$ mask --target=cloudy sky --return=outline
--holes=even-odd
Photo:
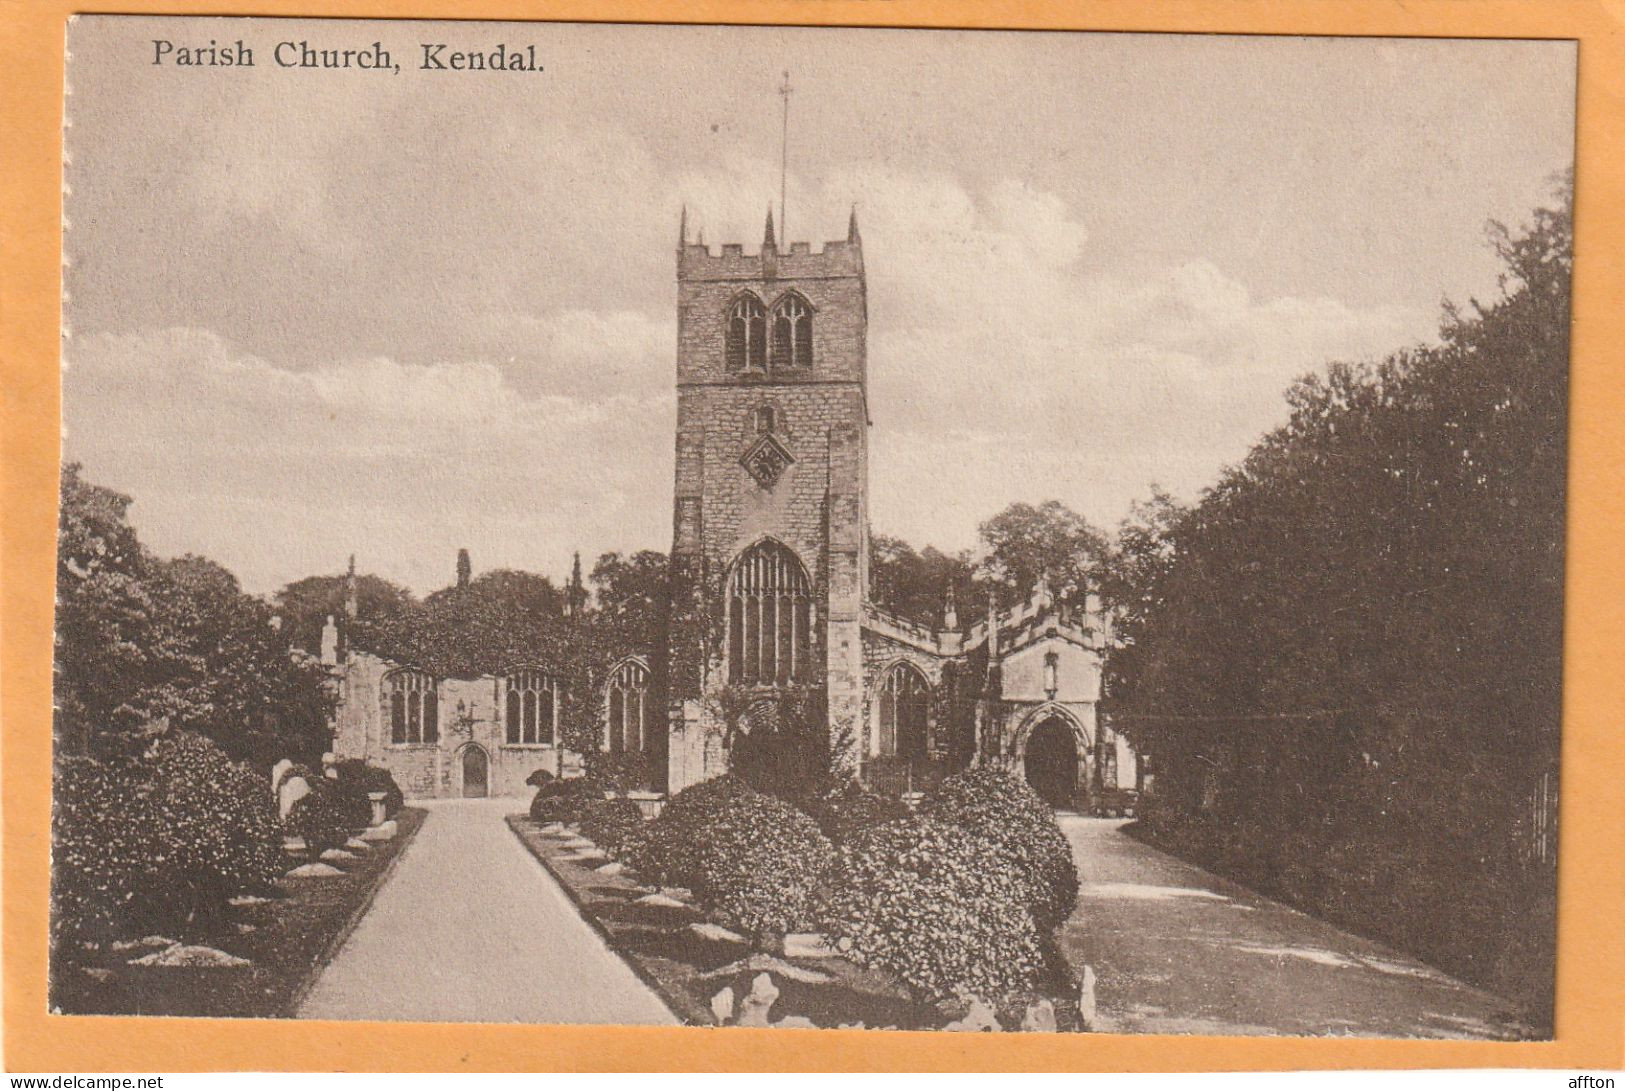
[[[423,593],[451,581],[456,548],[469,546],[477,569],[509,565],[563,576],[572,552],[669,548],[677,211],[710,242],[759,243],[764,211],[779,189],[780,72],[792,71],[787,236],[815,243],[844,235],[849,206],[859,206],[869,284],[874,529],[950,550],[974,544],[976,523],[1012,501],[1058,498],[1109,528],[1155,483],[1192,498],[1284,415],[1285,386],[1331,359],[1369,357],[1433,335],[1441,301],[1493,293],[1497,268],[1483,241],[1486,218],[1520,222],[1572,159],[1574,47],[1561,43],[468,24],[80,18],[70,34],[65,450],[94,480],[131,493],[138,530],[158,553],[199,552],[229,565],[254,592],[358,563]],[[422,73],[420,41],[471,49],[536,44],[544,73]],[[277,41],[329,47],[385,46],[401,73],[294,71],[273,64]],[[198,45],[241,38],[255,51],[253,69],[153,66],[153,38]]]

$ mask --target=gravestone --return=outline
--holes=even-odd
[[[310,793],[311,787],[307,779],[301,775],[287,776],[280,787],[278,793],[278,801],[279,817],[285,821],[297,801]]]
[[[270,776],[273,797],[277,796],[283,779],[293,767],[294,763],[291,759],[285,758],[276,763],[272,768]]]

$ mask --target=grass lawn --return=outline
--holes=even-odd
[[[84,957],[52,967],[50,1010],[61,1013],[227,1017],[288,1017],[370,902],[393,862],[405,850],[427,814],[410,806],[397,812],[398,835],[390,841],[373,842],[371,850],[344,864],[342,877],[281,879],[267,901],[230,908],[225,931],[210,935],[182,935],[169,938],[214,947],[250,961],[251,965],[236,967],[148,967],[129,965],[129,960],[146,954],[151,948],[86,952]]]

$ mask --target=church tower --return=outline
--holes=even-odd
[[[805,241],[779,247],[770,208],[759,253],[745,254],[740,244],[723,244],[719,255],[688,239],[685,211],[676,255],[678,295],[677,408],[669,668],[671,711],[668,786],[671,792],[726,771],[729,731],[749,728],[750,707],[792,694],[822,696],[833,729],[859,727],[863,700],[861,614],[868,577],[867,494],[866,294],[862,250],[854,212],[845,240],[827,242],[816,254]]]

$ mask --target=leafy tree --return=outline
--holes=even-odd
[[[1558,203],[1517,232],[1492,224],[1489,238],[1506,265],[1498,300],[1446,308],[1438,342],[1362,364],[1336,363],[1288,391],[1289,417],[1188,509],[1157,496],[1125,522],[1106,582],[1129,646],[1109,664],[1114,720],[1153,758],[1157,774],[1153,823],[1188,849],[1313,908],[1422,951],[1458,973],[1518,994],[1538,1009],[1550,997],[1552,871],[1529,837],[1538,784],[1555,775],[1560,707],[1571,220],[1567,180]]]
[[[1100,582],[1109,544],[1103,533],[1059,501],[1050,500],[1038,505],[1015,503],[982,524],[978,530],[988,552],[982,568],[995,589],[1001,609],[1024,602],[1041,580],[1047,580],[1052,592],[1063,602],[1080,602],[1084,592]]]
[[[235,757],[319,754],[324,744],[331,703],[324,670],[307,659],[291,658],[268,605],[243,593],[229,571],[200,557],[160,560],[145,551],[126,519],[130,498],[84,481],[77,463],[63,467],[59,554],[59,592],[56,654],[57,740],[64,753],[125,757],[143,747],[150,736],[174,729],[191,729],[214,740]]]
[[[871,537],[870,578],[871,597],[877,605],[907,619],[934,626],[943,624],[945,598],[952,589],[959,622],[963,626],[986,613],[977,588],[975,569],[968,552],[948,555],[930,546],[918,551],[902,539],[878,533]]]
[[[328,617],[342,619],[345,615],[346,578],[343,574],[306,577],[288,584],[275,594],[277,614],[281,619],[282,631],[290,644],[310,654],[319,654],[322,630]],[[397,616],[416,607],[416,601],[407,589],[372,574],[359,574],[356,578],[357,615],[361,619],[380,620]]]
[[[594,566],[590,577],[596,596],[596,616],[599,622],[615,633],[629,650],[636,647],[654,648],[664,645],[664,619],[667,609],[667,586],[668,564],[666,555],[657,551],[641,550],[626,557],[616,551],[601,555]]]

